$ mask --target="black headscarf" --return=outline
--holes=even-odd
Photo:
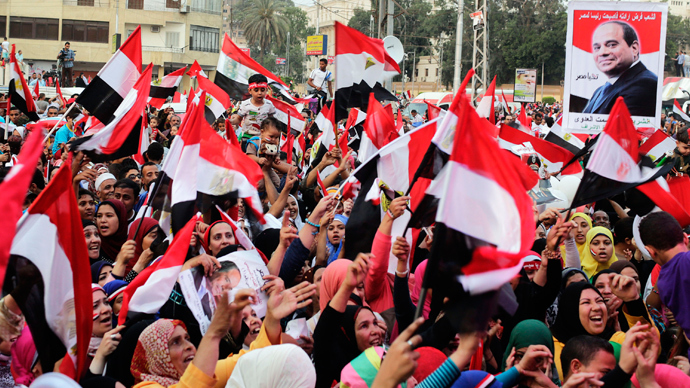
[[[576,336],[581,335],[592,335],[585,330],[580,320],[579,313],[579,301],[582,292],[587,289],[591,289],[601,296],[600,292],[591,284],[586,282],[577,282],[570,285],[563,291],[559,303],[558,312],[554,326],[551,329],[556,339],[563,343]],[[598,337],[602,338],[608,341],[615,331],[607,327]]]
[[[109,266],[113,267],[113,264],[103,260],[100,260],[91,265],[91,271],[92,283],[98,284],[99,277],[101,269],[105,266]]]

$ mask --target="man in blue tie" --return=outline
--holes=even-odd
[[[621,21],[609,21],[599,25],[592,36],[592,50],[595,63],[598,69],[608,77],[607,82],[596,90],[584,109],[582,113],[608,114],[619,96],[622,96],[632,116],[655,117],[658,77],[648,70],[640,60],[640,45],[637,34],[629,24]]]

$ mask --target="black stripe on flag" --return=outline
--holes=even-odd
[[[91,115],[95,116],[98,120],[107,125],[111,121],[116,110],[123,101],[123,97],[121,96],[104,81],[100,77],[96,76],[88,86],[81,93],[77,98],[76,102],[88,110]]]
[[[226,92],[231,99],[238,100],[243,100],[247,99],[249,95],[248,90],[248,84],[244,84],[231,79],[226,76],[220,72],[216,72],[214,83]]]
[[[17,255],[11,255],[9,261],[3,288],[4,294],[12,294],[20,307],[30,328],[43,370],[52,371],[55,363],[65,357],[66,349],[63,343],[51,328],[46,320],[45,301],[45,285],[41,272],[34,263],[25,257]]]
[[[378,175],[377,170],[378,155],[375,160],[372,160],[360,169],[356,177],[361,183],[360,195],[357,196],[346,226],[346,234],[348,234],[348,238],[344,246],[344,258],[354,260],[359,252],[370,252],[371,250],[378,226],[381,222],[381,207],[365,199],[366,195],[373,186]]]
[[[347,109],[356,107],[361,109],[363,112],[367,112],[369,97],[372,91],[375,97],[378,101],[398,101],[397,97],[392,93],[385,89],[378,81],[372,89],[364,80],[361,83],[336,90],[334,101],[336,101],[336,109],[335,118],[336,122],[340,120],[348,117],[348,113]]]
[[[169,97],[173,97],[177,89],[177,87],[170,87],[154,86],[152,85],[150,89],[149,97],[154,98],[162,99],[166,99]]]
[[[38,121],[40,118],[36,112],[29,112],[27,106],[26,101],[23,96],[16,92],[15,86],[15,82],[10,81],[9,84],[9,93],[11,101],[11,104],[15,106],[22,112],[32,121]]]
[[[545,136],[544,140],[548,141],[565,149],[572,153],[574,155],[579,153],[581,149],[568,142],[564,139],[553,132],[550,132]]]
[[[114,154],[102,154],[96,150],[83,150],[84,153],[88,155],[93,162],[98,163],[110,161],[137,154],[139,153],[139,145],[141,130],[141,116],[137,121],[137,122],[120,148]],[[91,138],[93,135],[77,138],[71,143],[70,148],[75,150],[80,145]]]

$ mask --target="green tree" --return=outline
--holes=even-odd
[[[673,58],[675,58],[677,51],[682,47],[686,47],[690,42],[690,20],[677,15],[673,15],[669,13],[667,21],[667,29],[665,49],[667,55],[665,63],[665,70],[669,72],[671,75],[675,76],[675,68]]]
[[[285,1],[275,0],[254,0],[246,9],[242,26],[248,43],[253,46],[257,46],[260,50],[260,59],[261,63],[265,63],[265,56],[270,50],[272,42],[285,42],[286,35],[289,27],[288,19],[285,17],[286,5]]]

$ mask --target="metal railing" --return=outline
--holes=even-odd
[[[109,7],[110,5],[110,0],[63,0],[63,5],[70,6],[83,6],[104,7]]]
[[[183,54],[185,49],[183,48],[168,47],[156,46],[142,46],[142,51],[157,52],[169,52],[174,53]]]

